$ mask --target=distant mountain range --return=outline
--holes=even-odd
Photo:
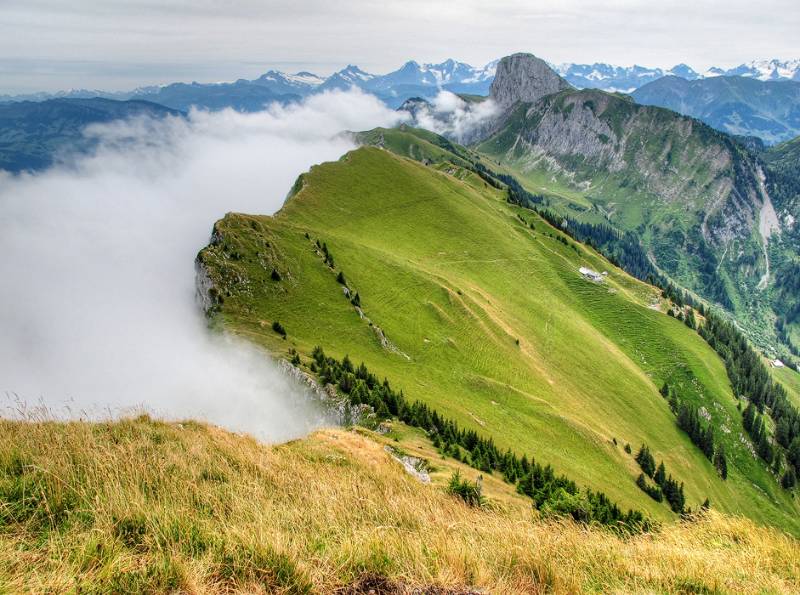
[[[603,90],[630,93],[647,84],[667,76],[677,77],[690,81],[720,77],[729,77],[736,76],[755,79],[762,81],[800,81],[800,59],[783,61],[774,59],[755,61],[729,69],[712,67],[701,73],[685,64],[679,64],[669,69],[649,68],[636,65],[628,67],[623,67],[602,63],[597,63],[589,65],[568,63],[550,66],[572,85],[578,88],[598,88]]]
[[[181,115],[181,112],[150,102],[138,100],[118,101],[101,98],[58,98],[35,102],[29,101],[0,104],[0,169],[14,172],[39,170],[47,167],[66,156],[91,150],[97,143],[96,139],[84,134],[85,128],[92,124],[139,116],[161,117]]]
[[[143,87],[129,92],[111,92],[81,89],[49,94],[45,93],[11,96],[0,96],[0,102],[17,101],[39,101],[56,98],[82,98],[101,97],[109,99],[126,100],[136,99],[150,101],[175,109],[185,111],[193,106],[212,110],[230,107],[242,111],[258,111],[271,102],[289,103],[315,93],[338,89],[342,90],[357,87],[377,96],[391,107],[397,108],[407,99],[414,96],[433,97],[442,89],[456,93],[486,95],[494,76],[496,61],[478,68],[453,60],[447,60],[439,64],[420,64],[410,60],[397,70],[384,75],[377,75],[365,72],[355,65],[350,65],[326,78],[307,72],[292,74],[271,70],[253,80],[240,79],[233,82],[213,83],[173,83],[168,85]]]
[[[690,81],[674,76],[667,76],[650,83],[633,92],[632,96],[639,104],[659,106],[699,119],[717,129],[739,136],[755,136],[770,144],[785,141],[800,135],[800,81],[781,81],[769,82],[738,76],[728,76]]]
[[[420,64],[414,61],[407,62],[397,70],[381,75],[366,72],[355,65],[349,65],[326,78],[305,71],[293,74],[271,70],[253,80],[244,79],[220,83],[177,83],[139,88],[128,92],[111,92],[82,89],[53,93],[38,93],[23,95],[0,95],[0,101],[40,101],[45,99],[102,97],[121,100],[138,99],[156,102],[174,109],[185,110],[192,106],[213,109],[228,107],[244,111],[261,110],[264,105],[275,101],[287,103],[317,92],[355,86],[376,95],[392,107],[397,107],[410,97],[432,97],[441,89],[464,94],[486,95],[494,77],[497,61],[478,67],[450,59],[437,64]],[[643,86],[666,76],[675,76],[691,81],[722,76],[738,76],[766,81],[800,81],[800,59],[783,61],[774,59],[749,62],[731,69],[711,68],[700,73],[684,63],[667,69],[636,66],[622,67],[603,63],[587,64],[568,63],[557,65],[549,64],[561,77],[577,88],[591,88],[630,93]]]
[[[375,95],[393,109],[412,98],[430,99],[443,90],[464,95],[487,96],[495,76],[497,60],[478,68],[452,59],[436,64],[420,64],[411,60],[395,71],[382,75],[371,74],[352,64],[326,78],[309,72],[287,73],[271,70],[252,80],[243,79],[221,83],[177,83],[139,88],[129,92],[74,90],[52,94],[40,93],[22,96],[0,96],[0,169],[16,171],[41,169],[60,159],[64,145],[79,151],[88,148],[80,130],[88,124],[133,115],[145,112],[159,115],[189,111],[192,106],[212,110],[231,108],[241,111],[257,111],[274,102],[288,104],[319,92],[356,87]],[[737,136],[754,137],[767,144],[782,142],[800,134],[800,60],[784,61],[771,60],[751,63],[727,70],[713,68],[701,74],[683,63],[665,71],[635,66],[623,68],[606,64],[576,64],[548,65],[573,87],[630,92],[638,103],[663,107],[697,118],[717,129]]]

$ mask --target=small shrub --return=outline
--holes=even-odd
[[[241,544],[233,546],[227,545],[218,555],[217,574],[223,583],[233,586],[240,586],[255,582],[261,583],[267,592],[279,592],[292,594],[311,593],[313,588],[309,580],[290,557],[267,546],[255,546]]]
[[[274,281],[280,281],[282,280],[282,276],[280,274],[277,270],[278,269],[273,268],[271,274],[271,279]]]
[[[285,329],[282,324],[278,321],[274,321],[272,324],[272,330],[283,337],[284,338],[286,338],[287,334]]]
[[[154,593],[159,592],[163,593],[183,591],[185,580],[184,571],[177,561],[165,555],[152,559],[148,559],[145,564],[131,569],[116,569],[109,577],[105,587],[109,593],[140,593],[147,592]]]
[[[484,499],[481,493],[481,485],[477,482],[470,482],[468,479],[461,479],[460,472],[456,471],[450,478],[447,488],[447,493],[461,498],[464,502],[470,506],[480,506],[484,504]]]
[[[128,548],[137,548],[143,545],[147,534],[147,522],[144,516],[140,515],[136,515],[117,520],[114,527],[114,533]]]
[[[214,482],[221,483],[226,483],[227,479],[226,475],[220,470],[204,469],[200,474],[200,479],[204,481]]]

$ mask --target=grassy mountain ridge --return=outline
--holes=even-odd
[[[472,509],[441,490],[452,469],[459,467],[411,444],[408,453],[429,458],[434,485],[424,485],[406,473],[385,449],[394,439],[367,432],[323,431],[289,444],[270,446],[196,422],[164,423],[144,417],[107,423],[0,422],[0,591],[16,592],[365,593],[411,593],[413,589],[452,595],[480,592],[507,593],[644,592],[788,592],[800,588],[796,540],[741,518],[730,518],[711,511],[691,521],[666,526],[657,533],[625,538],[565,521],[538,521],[516,496],[488,477],[483,486],[491,504]]]
[[[722,362],[696,333],[662,312],[666,305],[654,288],[628,277],[590,249],[570,241],[534,213],[506,203],[506,194],[454,161],[425,166],[380,149],[363,148],[338,161],[314,167],[275,217],[230,215],[215,225],[215,242],[198,257],[214,286],[219,319],[228,327],[286,358],[288,348],[297,349],[305,366],[313,346],[320,345],[339,358],[348,354],[403,390],[409,398],[420,399],[465,426],[493,438],[500,448],[530,453],[586,486],[604,491],[623,506],[639,508],[662,520],[673,517],[666,507],[651,500],[634,485],[639,468],[622,446],[647,443],[675,477],[684,482],[690,506],[696,507],[708,496],[716,507],[792,529],[797,506],[749,452]],[[731,473],[726,483],[677,425],[658,389],[666,382],[681,387],[683,398],[706,409],[729,453]],[[385,145],[436,153],[442,144],[428,136],[414,144],[410,130],[374,132]],[[577,272],[580,265],[610,272],[603,284],[589,283]],[[345,295],[338,271],[360,300],[360,315]],[[335,271],[326,265],[314,241],[321,240],[335,260]],[[287,330],[287,341],[270,328],[276,320]]]

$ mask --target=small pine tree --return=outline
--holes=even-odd
[[[724,447],[721,443],[720,443],[714,456],[714,464],[722,479],[726,480],[728,475],[727,464]]]
[[[665,467],[663,461],[661,461],[654,475],[654,480],[658,486],[663,486],[666,479],[666,474]]]
[[[751,400],[748,404],[743,413],[743,426],[748,432],[752,432],[753,426],[755,419],[756,414],[756,410]]]
[[[274,281],[280,281],[282,280],[282,276],[280,274],[277,270],[278,269],[273,268],[271,274],[271,279]]]
[[[774,451],[767,432],[762,430],[757,446],[757,451],[759,455],[768,464],[773,463]]]
[[[272,330],[278,334],[283,336],[283,338],[286,338],[287,334],[285,329],[279,321],[274,321],[272,324]]]
[[[654,459],[647,446],[643,444],[636,456],[636,460],[645,474],[652,478],[656,470]]]
[[[797,479],[796,474],[793,467],[789,466],[783,476],[781,480],[781,484],[783,488],[787,490],[791,490],[795,487],[797,483]]]

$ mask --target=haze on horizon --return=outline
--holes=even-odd
[[[205,0],[83,0],[77,4],[50,0],[5,0],[0,6],[0,95],[78,88],[125,90],[143,85],[192,80],[207,82],[255,77],[270,68],[327,75],[351,63],[376,73],[391,71],[409,59],[434,63],[451,57],[478,66],[515,51],[530,51],[551,62],[602,62],[667,67],[684,62],[699,70],[711,66],[730,67],[756,59],[800,57],[796,34],[800,27],[800,10],[795,0],[769,0],[759,3],[731,0],[722,8],[713,0],[674,0],[654,5],[644,0],[542,0],[534,4],[523,0],[478,1],[410,0],[388,3],[348,0],[335,3],[311,0],[301,2],[244,0],[224,4]]]

